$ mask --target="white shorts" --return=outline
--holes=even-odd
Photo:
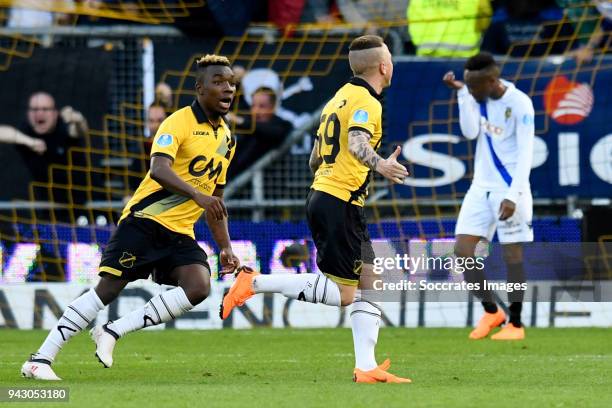
[[[491,241],[497,229],[498,238],[501,243],[532,242],[533,238],[532,222],[533,206],[531,192],[527,191],[520,193],[513,216],[504,221],[499,221],[499,208],[507,192],[500,191],[491,191],[475,186],[471,186],[466,195],[461,206],[455,230],[455,235],[463,234],[483,237]]]

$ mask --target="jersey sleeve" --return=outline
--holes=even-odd
[[[151,157],[156,156],[162,156],[175,160],[178,149],[184,138],[184,126],[180,123],[180,119],[179,115],[174,114],[163,121],[154,138],[151,149]]]
[[[529,98],[525,98],[524,102],[518,105],[516,113],[516,133],[518,152],[515,172],[513,176],[512,182],[505,198],[517,204],[519,194],[529,183],[529,178],[533,159],[535,132],[534,119],[534,110],[532,102]]]
[[[228,159],[228,165],[224,167],[216,182],[216,187],[222,189],[225,185],[227,181],[227,173],[230,166],[236,150],[236,138],[232,136],[232,141],[226,156]]]
[[[381,127],[382,117],[382,108],[379,102],[373,98],[369,98],[353,105],[348,118],[348,132],[355,130],[360,130],[365,132],[372,136],[374,135],[375,131]]]
[[[480,109],[478,104],[471,94],[469,92],[465,85],[458,91],[457,95],[459,111],[459,117],[461,132],[466,138],[472,140],[477,138],[480,133]]]

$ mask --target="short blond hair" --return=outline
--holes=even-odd
[[[354,39],[351,43],[349,47],[349,51],[358,51],[362,50],[382,47],[384,45],[384,41],[382,37],[375,35],[364,35]]]
[[[375,69],[382,60],[384,55],[383,52],[385,44],[382,37],[374,35],[365,35],[357,38],[352,41],[349,47],[349,64],[351,69],[355,75],[362,75],[372,69]]]
[[[230,67],[230,62],[228,58],[224,56],[221,56],[213,54],[206,54],[206,55],[196,60],[196,64],[198,68],[204,68],[215,65],[226,66]]]

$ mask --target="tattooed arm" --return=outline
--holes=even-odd
[[[314,142],[309,161],[309,166],[313,174],[316,173],[317,170],[322,163],[322,158],[319,154],[319,141],[318,137],[316,137]]]
[[[356,159],[369,168],[376,171],[389,180],[395,183],[403,183],[404,178],[409,175],[405,167],[397,162],[397,158],[402,148],[398,146],[388,159],[384,159],[375,152],[369,142],[370,134],[360,130],[351,130],[348,135],[348,147],[350,152]]]
[[[358,130],[351,130],[348,135],[348,148],[351,154],[370,169],[375,170],[377,165],[380,160],[383,160],[374,150],[369,143],[370,135],[364,131]]]

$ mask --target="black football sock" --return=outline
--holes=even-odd
[[[509,321],[516,327],[521,327],[522,325],[521,320],[522,304],[524,297],[524,290],[514,290],[508,293],[508,298],[511,303],[509,309],[510,313],[510,317]],[[523,263],[507,264],[507,282],[514,285],[526,283],[525,273]]]
[[[522,306],[522,302],[512,302],[509,307],[510,316],[509,321],[511,323],[516,327],[522,327],[521,318]]]
[[[466,282],[474,284],[477,289],[470,292],[481,301],[486,311],[493,310],[493,311],[488,313],[494,313],[497,309],[494,299],[493,292],[490,290],[485,288],[485,281],[486,279],[484,270],[480,269],[472,268],[465,271],[464,274],[464,279]]]
[[[487,313],[496,313],[498,309],[496,303],[492,302],[483,301],[482,304],[484,308]]]

